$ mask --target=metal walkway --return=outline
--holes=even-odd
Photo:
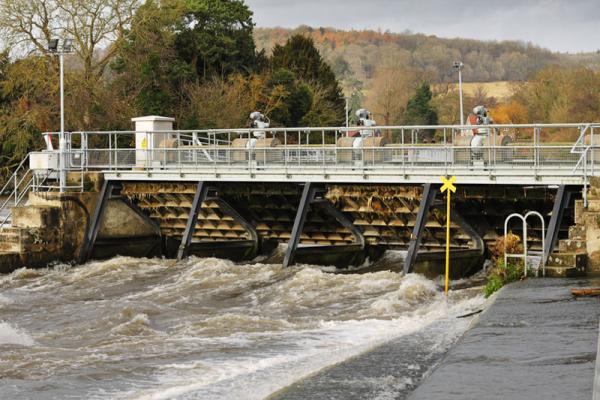
[[[461,184],[585,185],[590,176],[596,175],[595,153],[600,151],[594,143],[594,132],[600,124],[584,123],[578,124],[494,125],[486,126],[484,146],[470,147],[469,141],[473,131],[482,126],[396,126],[369,128],[367,138],[357,141],[354,136],[365,133],[365,129],[357,128],[274,128],[260,132],[265,138],[255,139],[256,129],[226,130],[178,131],[77,132],[65,133],[67,146],[62,152],[64,159],[63,166],[58,168],[65,171],[103,171],[108,180],[204,181],[209,180],[232,181],[370,183],[439,183],[439,175],[457,175]],[[555,132],[563,137],[574,137],[570,143],[556,143],[543,140]],[[438,139],[438,143],[425,143],[432,136]]]

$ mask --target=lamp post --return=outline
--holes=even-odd
[[[349,100],[350,102],[350,97],[348,96],[340,96],[340,100],[341,99],[343,98],[345,102],[345,109],[344,107],[345,113],[345,126],[346,128],[349,127],[349,119],[350,105]]]
[[[48,44],[48,52],[53,55],[58,55],[60,67],[60,121],[59,144],[59,189],[62,194],[65,190],[66,186],[66,162],[65,158],[66,142],[65,134],[64,111],[64,54],[73,54],[73,43],[72,39],[65,39],[61,41],[58,39],[51,39]]]
[[[464,125],[463,103],[462,81],[462,71],[463,63],[458,61],[457,61],[453,63],[453,68],[458,70],[459,87],[460,107],[460,126]]]

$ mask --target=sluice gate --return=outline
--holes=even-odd
[[[275,128],[252,130],[173,131],[171,119],[159,117],[137,118],[135,132],[80,132],[63,134],[62,149],[31,153],[30,168],[19,170],[14,174],[13,208],[4,219],[0,236],[1,263],[3,272],[22,265],[45,265],[51,261],[87,260],[120,254],[180,258],[190,255],[224,257],[239,261],[270,255],[283,246],[283,266],[299,263],[330,265],[353,271],[370,268],[388,250],[406,251],[405,260],[396,269],[436,275],[443,270],[446,219],[444,197],[439,191],[440,176],[457,175],[458,189],[453,199],[450,249],[456,277],[475,271],[490,255],[498,238],[503,235],[504,218],[514,212],[538,211],[544,216],[547,230],[532,225],[527,231],[532,249],[547,249],[543,262],[559,264],[561,274],[572,269],[581,272],[580,253],[590,251],[589,231],[579,225],[595,211],[595,124],[533,125],[491,125],[486,128],[486,138],[476,149],[464,143],[476,126],[370,127],[366,139],[357,141],[354,128]],[[572,130],[576,139],[568,145],[543,142],[543,131]],[[423,143],[418,136],[424,132],[442,139],[440,143]],[[514,226],[511,231],[522,236],[521,227]]]

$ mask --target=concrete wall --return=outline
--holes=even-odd
[[[6,245],[5,251],[0,253],[0,273],[6,273],[21,267],[43,267],[54,261],[69,262],[78,260],[82,250],[85,235],[98,200],[98,192],[68,193],[63,194],[50,192],[48,193],[30,193],[28,205],[13,208],[13,217],[12,228],[0,233],[0,242],[4,241]],[[98,238],[101,258],[117,255],[140,255],[135,252],[135,248],[146,249],[150,245],[140,242],[140,238],[149,241],[154,246],[159,237],[154,227],[135,212],[120,199],[113,199],[108,202],[103,219],[101,220]],[[11,243],[14,237],[18,238],[17,243]]]

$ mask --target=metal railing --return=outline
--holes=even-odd
[[[448,174],[492,176],[496,175],[574,177],[587,185],[588,177],[594,174],[594,156],[596,148],[593,142],[594,130],[600,123],[580,123],[576,124],[536,124],[473,126],[402,126],[322,128],[272,128],[258,131],[264,136],[264,140],[255,140],[253,129],[233,129],[141,132],[127,131],[67,133],[66,169],[70,171],[102,170],[120,172],[128,171],[197,172],[224,175],[232,173],[311,174],[327,175],[334,173],[357,174],[377,173],[384,175],[433,175]],[[470,147],[470,130],[485,130],[484,146]],[[564,137],[571,135],[574,139],[556,143],[541,138],[558,132]],[[347,138],[366,131],[376,139],[365,139],[357,147],[356,140]],[[506,141],[507,133],[512,139]]]
[[[580,128],[580,134],[578,138],[571,149],[571,153],[580,155],[578,161],[573,169],[573,173],[577,174],[577,170],[581,170],[584,188],[583,193],[584,207],[587,207],[587,189],[590,175],[594,176],[594,159],[595,151],[591,151],[594,147],[594,131],[595,125],[587,124]],[[588,165],[588,164],[592,164],[589,166],[592,170],[588,171]],[[589,137],[587,133],[589,130]],[[591,160],[591,163],[587,162]]]
[[[536,278],[539,273],[539,269],[542,268],[542,276],[545,277],[545,265],[544,261],[545,247],[545,222],[543,217],[538,211],[530,211],[523,215],[517,213],[513,213],[506,217],[504,224],[504,264],[505,268],[508,268],[508,260],[512,258],[523,259],[524,275],[527,278],[528,270],[531,266],[536,271]],[[521,253],[509,253],[509,249],[507,249],[507,240],[509,232],[508,228],[510,220],[517,217],[522,223],[521,229],[522,235],[522,243],[523,249]],[[529,217],[537,217],[541,224],[542,241],[542,247],[541,251],[534,251],[529,249],[528,244],[528,223],[527,221]]]
[[[8,195],[0,204],[0,229],[6,227],[12,219],[12,208],[21,205],[27,200],[27,196],[30,191],[39,191],[53,171],[52,169],[41,173],[36,173],[29,168],[29,163],[31,152],[20,163],[0,191],[1,195]]]

